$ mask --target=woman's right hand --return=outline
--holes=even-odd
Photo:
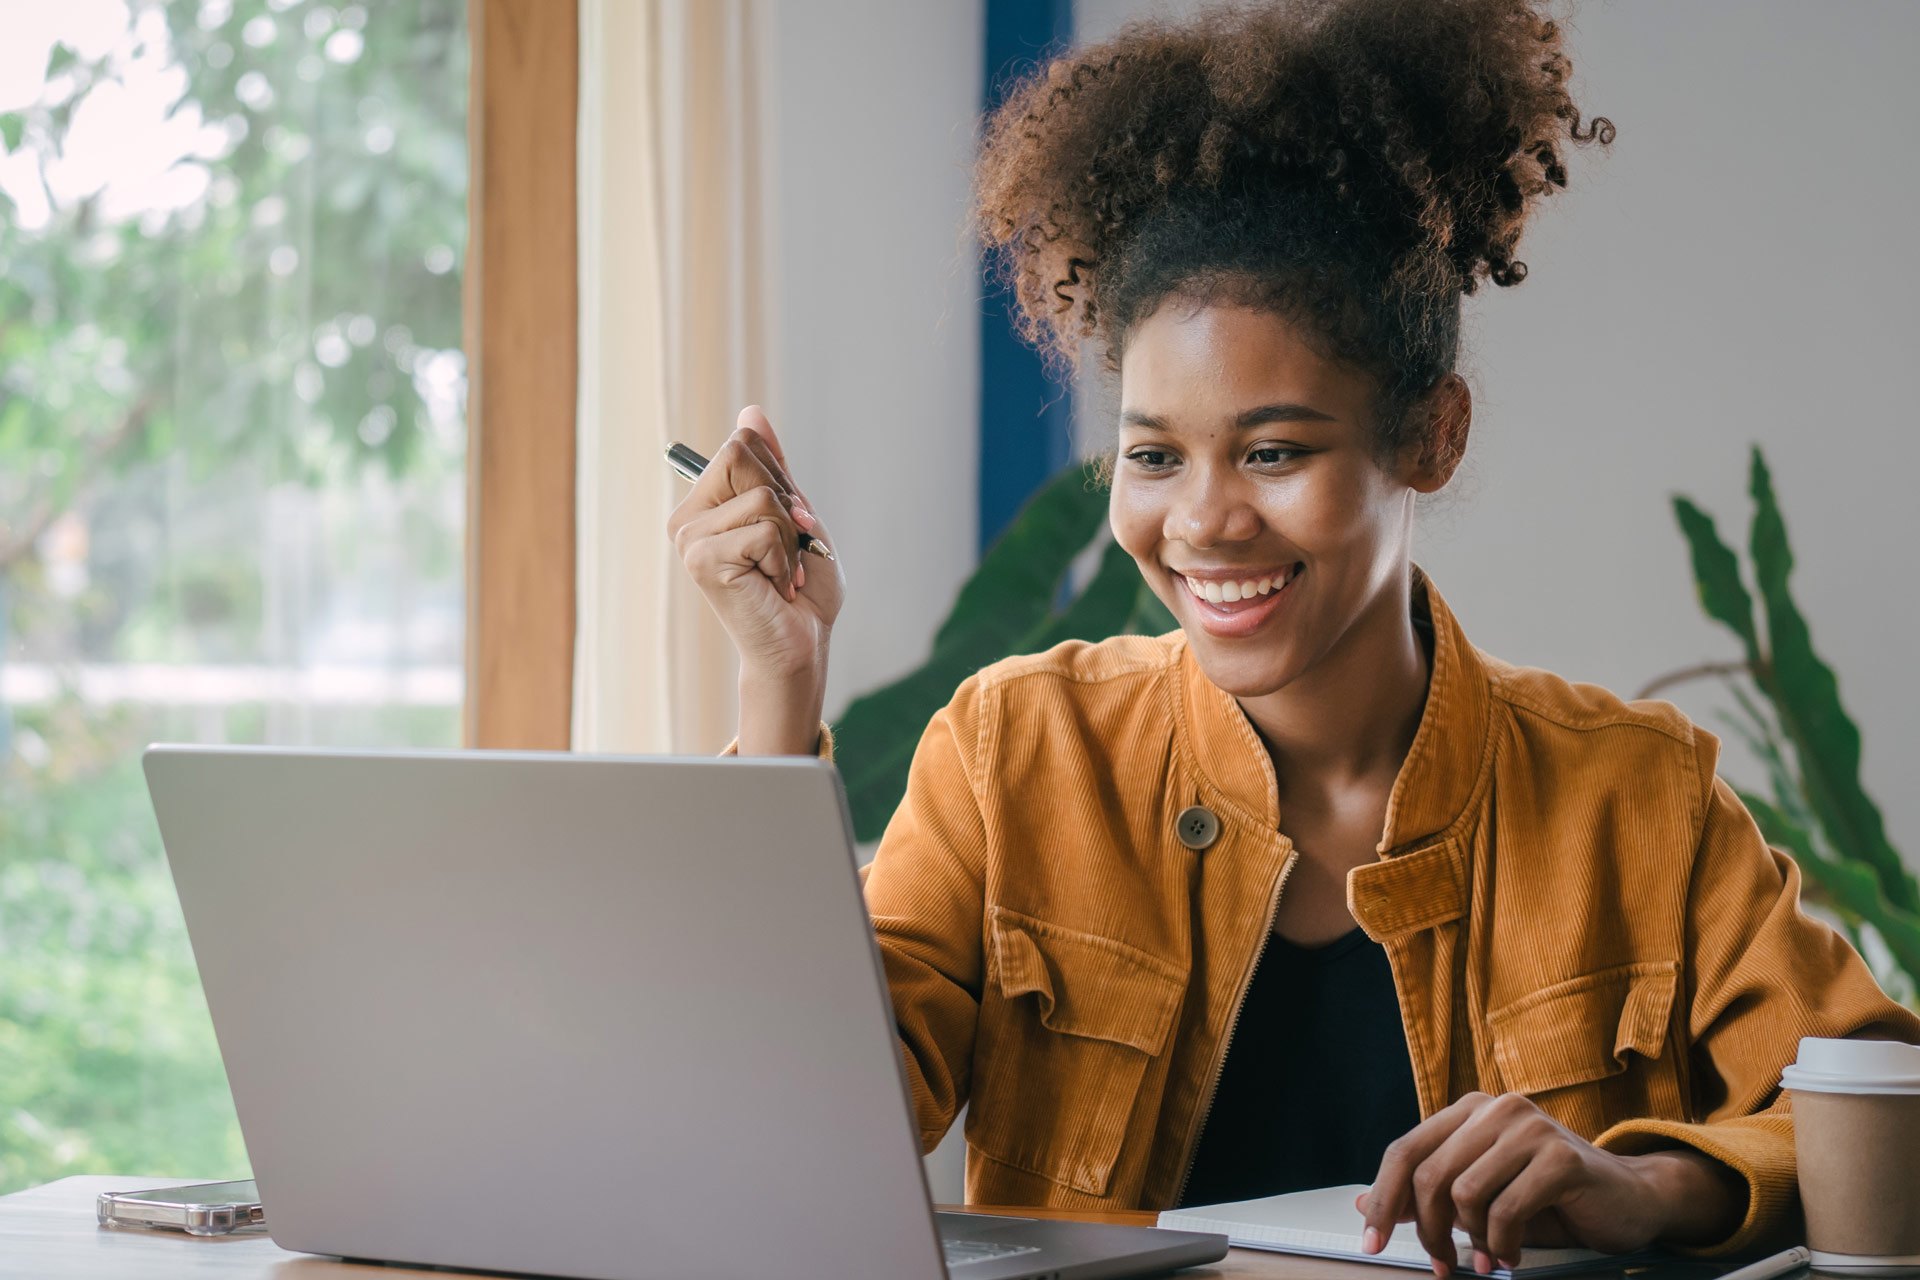
[[[740,413],[737,428],[669,519],[668,530],[685,566],[732,639],[740,659],[739,752],[744,755],[813,754],[817,749],[831,628],[843,600],[844,582],[837,562],[798,551],[798,537],[804,531],[833,544],[790,477],[772,426],[760,408],[752,405]]]

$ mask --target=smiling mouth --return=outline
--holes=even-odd
[[[1200,579],[1182,574],[1178,575],[1196,599],[1216,606],[1255,601],[1285,587],[1304,567],[1296,562],[1276,574],[1237,580]]]
[[[1297,562],[1276,573],[1240,579],[1198,578],[1179,573],[1175,574],[1192,600],[1199,624],[1209,634],[1223,638],[1247,637],[1261,629],[1291,595],[1287,590],[1304,570],[1304,565]]]

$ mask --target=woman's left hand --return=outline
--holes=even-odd
[[[1456,1225],[1473,1240],[1475,1271],[1489,1271],[1493,1262],[1517,1266],[1523,1243],[1550,1246],[1578,1245],[1612,1253],[1630,1252],[1655,1242],[1706,1243],[1730,1235],[1745,1215],[1745,1180],[1723,1165],[1686,1147],[1627,1157],[1603,1151],[1550,1118],[1524,1095],[1469,1093],[1388,1146],[1374,1185],[1356,1201],[1367,1223],[1364,1247],[1370,1254],[1384,1248],[1397,1222],[1413,1222],[1438,1276],[1446,1277],[1458,1264],[1452,1233]]]

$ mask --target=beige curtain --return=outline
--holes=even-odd
[[[732,647],[697,591],[686,581],[663,531],[684,486],[663,463],[662,450],[676,438],[711,456],[731,430],[738,408],[767,398],[767,226],[762,158],[765,12],[759,0],[581,0],[580,177],[579,601],[573,729],[576,750],[714,752],[731,738],[737,709]]]

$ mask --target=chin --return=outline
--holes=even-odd
[[[1277,692],[1299,677],[1304,665],[1285,652],[1275,652],[1270,646],[1261,651],[1231,652],[1237,645],[1226,644],[1194,627],[1183,626],[1189,645],[1202,672],[1209,681],[1233,697],[1241,699],[1258,698]]]

